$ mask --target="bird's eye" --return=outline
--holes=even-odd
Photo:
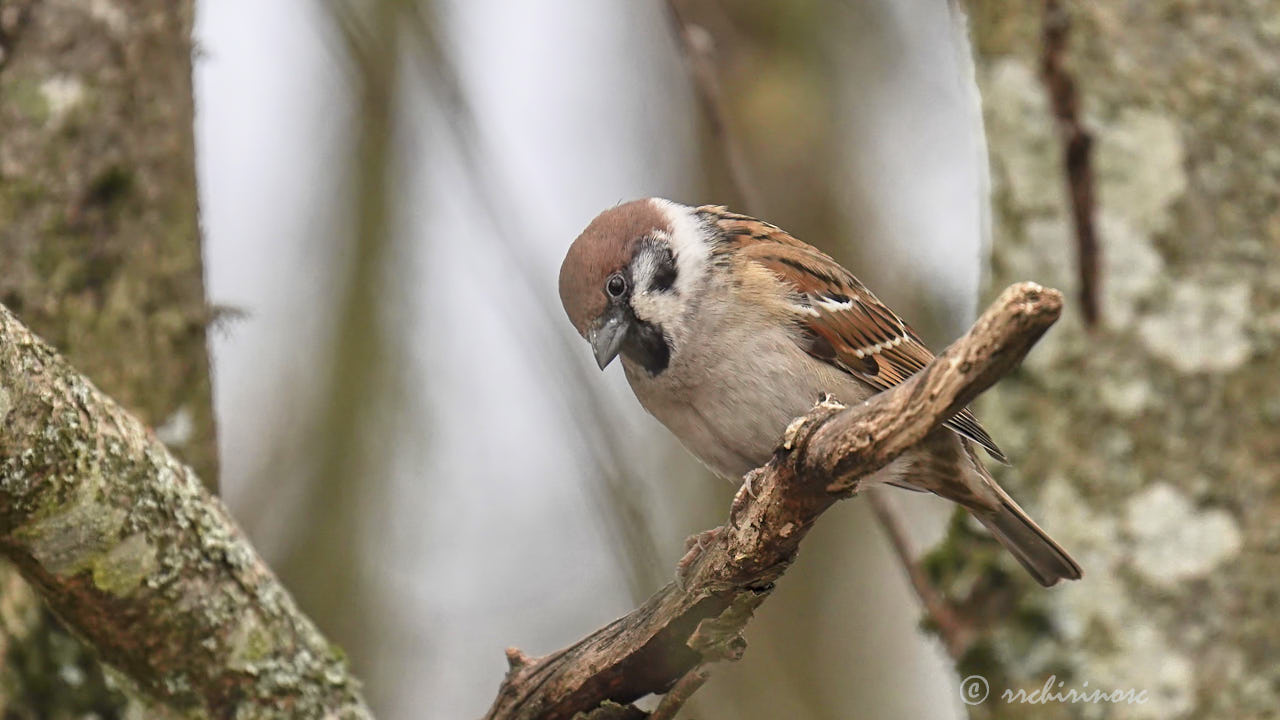
[[[620,274],[614,274],[608,278],[606,285],[606,292],[613,298],[620,298],[626,293],[627,285],[625,278]]]

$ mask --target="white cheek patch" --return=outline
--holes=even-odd
[[[632,309],[638,320],[658,325],[666,329],[678,331],[683,325],[684,304],[680,297],[670,293],[641,291],[637,290],[633,294],[631,300]]]
[[[683,316],[687,306],[687,299],[676,292],[651,289],[655,275],[659,272],[666,255],[665,249],[649,248],[640,251],[632,261],[631,268],[632,292],[630,303],[633,311],[638,319],[670,329],[677,329],[682,326]],[[656,239],[669,242],[666,233],[655,233]],[[677,271],[677,286],[679,278]]]
[[[655,253],[643,249],[632,259],[630,267],[632,286],[636,294],[644,291],[651,286],[653,278],[658,269],[658,259]]]
[[[706,239],[704,230],[695,218],[691,208],[671,201],[659,198],[650,198],[652,205],[662,213],[671,231],[666,238],[675,259],[677,272],[674,288],[676,295],[687,297],[693,292],[704,276],[710,253],[710,246]]]

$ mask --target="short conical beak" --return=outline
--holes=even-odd
[[[602,370],[608,366],[619,353],[626,335],[630,328],[630,323],[623,313],[615,311],[610,311],[597,326],[590,329],[588,335],[588,339],[592,347],[598,366]]]

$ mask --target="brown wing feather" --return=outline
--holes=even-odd
[[[879,390],[891,389],[922,369],[935,357],[917,334],[854,276],[828,256],[773,225],[750,217],[729,212],[719,205],[698,208],[709,221],[718,224],[724,242],[732,244],[736,252],[764,266],[795,288],[798,317],[803,319],[808,341],[805,348],[811,355],[837,366]],[[998,461],[1007,462],[1006,457],[967,407],[946,423],[950,428],[981,445]]]

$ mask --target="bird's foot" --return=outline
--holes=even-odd
[[[689,574],[698,559],[708,546],[724,531],[724,527],[717,527],[689,536],[686,540],[686,553],[676,565],[676,581],[681,589],[685,589]]]
[[[756,497],[755,485],[761,471],[756,469],[745,474],[743,483],[735,495],[731,506],[729,520],[731,526],[735,529],[739,529],[738,517]]]

